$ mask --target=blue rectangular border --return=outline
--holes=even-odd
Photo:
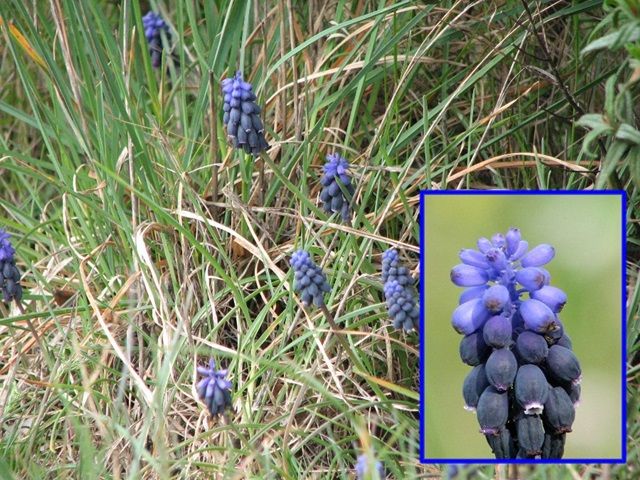
[[[621,298],[622,306],[621,310],[622,336],[621,361],[622,365],[621,384],[621,397],[622,423],[621,436],[622,456],[618,458],[565,458],[556,460],[518,459],[446,459],[437,458],[427,459],[425,455],[424,391],[425,328],[420,328],[419,337],[420,346],[419,377],[420,400],[419,405],[420,425],[419,423],[420,462],[424,464],[540,464],[586,464],[590,463],[611,464],[623,464],[627,462],[627,419],[626,384],[627,337],[626,266],[627,253],[626,244],[626,223],[627,199],[625,190],[595,190],[591,191],[579,190],[421,190],[419,200],[420,209],[419,213],[420,269],[420,315],[421,321],[425,322],[425,259],[423,254],[425,245],[424,215],[425,199],[427,195],[575,195],[619,195],[621,200]]]

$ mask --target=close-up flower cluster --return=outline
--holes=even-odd
[[[10,240],[10,235],[5,231],[0,228],[0,288],[2,291],[2,299],[5,303],[9,303],[14,300],[18,302],[22,299],[22,288],[20,281],[21,276],[15,261],[15,250]]]
[[[232,143],[234,148],[242,149],[246,152],[256,156],[269,147],[264,135],[264,127],[260,117],[261,108],[255,103],[256,99],[252,85],[244,80],[241,72],[237,71],[234,77],[223,79],[222,84],[222,91],[224,96],[223,111],[224,109],[223,122],[227,129],[227,134]]]
[[[465,364],[473,367],[464,380],[463,387],[465,409],[476,412],[481,432],[486,438],[496,458],[532,458],[557,459],[562,457],[567,433],[571,431],[580,394],[581,369],[559,315],[568,298],[561,289],[550,285],[551,276],[544,266],[554,258],[555,250],[551,245],[541,244],[530,250],[518,229],[512,227],[505,235],[498,233],[490,239],[480,238],[477,243],[478,249],[464,249],[458,254],[462,263],[451,269],[451,282],[466,289],[460,295],[459,305],[453,312],[452,323],[455,330],[464,336],[460,343],[460,357]]]
[[[359,455],[355,466],[356,476],[356,480],[384,480],[386,476],[384,467],[381,461],[373,458],[373,465],[371,465],[371,460],[368,455],[363,453],[364,454]]]

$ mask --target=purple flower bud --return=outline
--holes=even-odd
[[[567,296],[560,288],[547,285],[531,293],[531,297],[544,303],[554,312],[557,313],[561,311],[567,301]]]
[[[488,435],[498,435],[504,428],[508,419],[509,411],[508,393],[499,391],[489,385],[484,391],[480,397],[477,407],[477,418],[481,428],[481,433]]]
[[[542,269],[537,268],[533,267],[527,267],[529,268],[524,268],[518,271],[515,276],[516,281],[526,289],[527,291],[532,292],[538,290],[544,286],[545,282],[545,275]]]
[[[495,269],[496,271],[500,271],[504,270],[507,266],[507,260],[503,250],[497,248],[493,248],[487,252],[485,256],[491,267]]]
[[[485,362],[491,353],[492,349],[488,346],[484,340],[482,330],[478,330],[478,331],[464,337],[461,341],[459,347],[459,351],[461,359],[465,364],[472,366],[476,366]]]
[[[507,348],[493,350],[486,363],[486,375],[491,385],[499,391],[505,391],[513,385],[517,370],[517,360],[511,351]]]
[[[471,287],[466,289],[460,294],[459,299],[459,304],[462,304],[474,299],[481,298],[485,291],[490,287],[487,285],[481,285],[483,286]]]
[[[544,265],[551,261],[554,258],[555,252],[554,248],[550,245],[546,244],[540,244],[527,253],[521,260],[521,265],[524,267],[535,267]]]
[[[484,254],[472,249],[464,249],[460,251],[459,256],[460,260],[465,264],[480,268],[485,269],[489,268],[490,266],[486,259]]]
[[[463,385],[463,396],[465,403],[464,409],[466,410],[475,412],[480,396],[489,385],[485,372],[485,364],[479,364],[470,371],[465,378]]]
[[[520,367],[516,376],[515,383],[515,394],[516,400],[524,410],[525,414],[529,415],[542,413],[546,401],[548,396],[549,387],[545,375],[539,367],[527,364]]]
[[[542,335],[529,331],[523,331],[518,337],[516,341],[516,345],[515,349],[519,359],[524,363],[541,364],[546,358],[548,354],[548,346],[546,340]]]
[[[484,307],[481,299],[475,299],[458,306],[452,314],[452,325],[457,332],[466,335],[468,335],[474,332],[480,328],[488,318],[490,314]]]
[[[482,236],[477,242],[478,249],[483,253],[487,253],[489,250],[493,248],[492,242]]]
[[[511,227],[508,231],[505,237],[506,241],[506,252],[508,257],[514,254],[518,248],[519,244],[521,240],[521,234],[519,229]]]
[[[570,432],[572,431],[571,427],[575,419],[575,409],[572,401],[566,391],[561,387],[555,387],[549,390],[548,398],[544,405],[543,417],[545,421],[549,426],[551,431],[550,433],[559,434]]]
[[[483,336],[486,343],[495,348],[499,348],[508,347],[512,342],[512,325],[510,319],[502,315],[498,315],[493,317],[492,317],[487,321],[483,327]]]
[[[549,371],[553,377],[561,381],[570,382],[577,384],[581,382],[581,368],[578,360],[572,351],[564,347],[558,345],[554,345],[549,348],[549,352],[546,360]]]
[[[557,328],[556,317],[549,307],[540,301],[533,299],[522,301],[519,311],[524,321],[526,328],[535,332],[543,333],[553,330]]]
[[[469,265],[459,264],[452,269],[450,275],[451,280],[455,285],[464,287],[479,286],[485,284],[488,280],[488,275],[486,271]]]
[[[560,338],[559,338],[555,344],[566,348],[570,350],[572,350],[572,342],[569,336],[564,333],[563,334]]]
[[[527,252],[528,246],[528,242],[523,240],[521,240],[518,244],[518,245],[515,251],[511,254],[510,259],[512,261],[516,261],[520,259]]]
[[[502,249],[505,247],[506,243],[505,236],[500,233],[496,233],[492,238],[492,242],[493,246],[497,248]]]
[[[482,300],[485,307],[491,313],[500,313],[510,301],[510,295],[508,289],[502,285],[494,285],[489,288],[486,291],[483,295]]]

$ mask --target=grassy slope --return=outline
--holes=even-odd
[[[369,1],[165,2],[159,8],[173,26],[181,69],[162,74],[151,68],[138,27],[147,7],[136,2],[12,1],[0,2],[0,13],[21,35],[2,26],[0,81],[0,208],[3,226],[14,233],[27,291],[24,314],[14,310],[0,320],[1,411],[0,475],[10,468],[17,478],[205,478],[242,468],[250,478],[349,478],[360,444],[371,444],[396,479],[440,474],[440,468],[417,464],[417,336],[394,333],[385,314],[378,274],[381,250],[397,245],[412,268],[417,266],[419,188],[591,188],[598,165],[580,154],[582,131],[571,124],[575,113],[560,88],[548,79],[547,52],[564,77],[567,87],[587,110],[601,108],[603,79],[616,67],[616,57],[603,55],[581,60],[578,54],[601,15],[596,1],[547,3],[533,13],[539,31],[544,28],[550,51],[541,50],[520,2],[508,2],[497,12],[483,2],[438,3]],[[271,146],[264,200],[259,204],[258,168],[251,159],[229,149],[219,119],[219,80],[238,68],[256,85]],[[297,247],[309,248],[324,267],[334,288],[326,300],[365,371],[332,346],[326,320],[317,310],[303,310],[291,290],[287,256]],[[323,156],[336,150],[351,160],[359,190],[352,228],[326,216],[316,205]],[[227,368],[234,383],[234,413],[227,422],[209,420],[194,398],[195,365],[212,355]],[[528,478],[588,478],[591,474],[625,476],[624,467],[538,467]],[[638,311],[637,260],[629,261],[631,313]],[[637,431],[636,409],[629,407],[631,434]],[[39,334],[40,346],[26,327],[29,319]],[[637,334],[637,313],[631,318],[630,339]],[[633,206],[638,194],[629,187]]]

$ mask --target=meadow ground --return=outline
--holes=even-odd
[[[394,330],[387,315],[380,278],[381,252],[395,246],[414,273],[418,271],[418,206],[420,189],[624,189],[627,193],[628,465],[549,465],[520,469],[521,479],[638,478],[638,425],[638,308],[640,136],[637,126],[640,14],[634,1],[453,2],[309,0],[146,2],[140,0],[0,1],[0,227],[11,232],[24,289],[22,308],[0,306],[0,477],[19,479],[354,478],[354,465],[363,448],[381,460],[392,478],[440,478],[445,468],[418,463],[418,335]],[[222,122],[221,80],[239,70],[253,83],[270,147],[258,162],[228,145]],[[351,223],[324,212],[318,201],[324,156],[336,151],[349,160],[356,188]],[[335,333],[321,310],[303,307],[293,289],[288,257],[298,248],[307,248],[326,273],[332,290],[324,299],[340,330]],[[212,357],[229,372],[234,405],[223,418],[210,418],[196,395],[197,367]],[[160,68],[153,68],[140,19],[151,8],[167,20],[173,59],[165,50]],[[477,478],[507,475],[507,470],[488,466],[476,471]],[[264,167],[265,190],[258,178]]]

